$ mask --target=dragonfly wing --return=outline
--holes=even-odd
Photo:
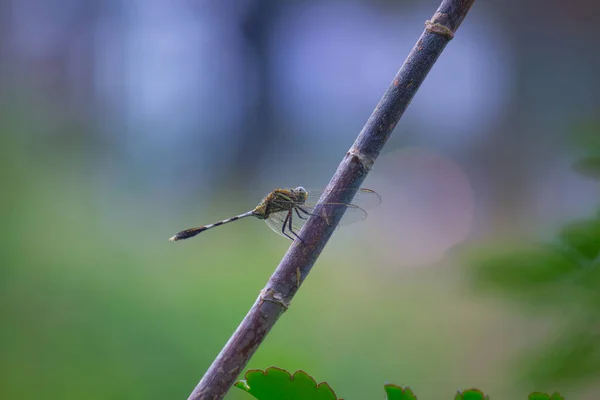
[[[372,209],[378,207],[382,203],[382,199],[380,195],[376,192],[370,189],[364,188],[360,188],[356,195],[352,201],[352,203],[366,210]]]
[[[370,189],[364,188],[359,188],[352,200],[351,199],[350,204],[357,206],[365,210],[373,209],[380,205],[382,201],[381,196],[376,192]],[[307,189],[309,194],[307,199],[306,204],[314,206],[318,201],[322,195],[324,191],[322,190],[313,190]],[[352,189],[338,189],[335,191],[342,192],[347,191]]]
[[[346,226],[353,223],[361,221],[367,218],[368,215],[366,211],[362,208],[353,204],[352,204],[347,207],[345,212],[338,226]]]
[[[325,219],[327,223],[332,219],[333,215],[332,207],[336,205],[340,205],[345,208],[345,212],[338,226],[345,226],[366,219],[368,215],[367,211],[357,205],[345,203],[326,203],[327,206],[318,211],[314,210],[316,205],[309,205],[301,206],[299,207],[312,215],[316,215]]]
[[[354,197],[350,203],[325,203],[330,206],[340,205],[346,208],[344,215],[339,225],[344,226],[366,219],[368,215],[366,210],[374,208],[381,204],[381,198],[378,193],[370,189],[364,188],[360,188],[356,193]],[[323,194],[323,190],[308,190],[309,194],[305,204],[301,207],[312,214],[316,214],[314,210],[318,201]],[[330,220],[328,213],[332,212],[322,210],[320,212],[320,216]],[[338,191],[343,191],[350,190],[352,189],[338,189]],[[326,210],[330,210],[330,207],[325,207]]]
[[[323,195],[323,190],[308,190],[308,196],[306,200],[303,204],[293,204],[298,210],[292,210],[292,228],[294,232],[298,233],[306,221],[305,217],[309,215],[317,215],[327,221],[331,219],[331,206],[340,205],[346,209],[343,217],[339,225],[344,226],[363,220],[368,216],[366,209],[371,209],[377,207],[381,202],[381,198],[379,194],[372,190],[364,188],[359,188],[351,203],[325,203],[329,206],[324,208],[318,213],[315,212],[315,208],[319,199]],[[294,236],[289,230],[289,224],[283,231],[283,225],[288,213],[286,210],[281,212],[273,213],[265,220],[270,228],[279,234],[283,236],[289,235]],[[285,200],[280,199],[279,202],[284,204]],[[350,189],[339,189],[339,191],[352,190]]]

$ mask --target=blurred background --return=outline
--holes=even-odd
[[[179,230],[209,223],[252,209],[272,188],[325,186],[436,9],[440,1],[298,0],[148,0],[144,1],[0,0],[0,369],[0,399],[129,399],[186,398],[250,307],[290,244],[256,220],[239,221],[185,242],[171,243],[166,240]],[[290,307],[247,367],[303,369],[347,399],[382,398],[385,381],[411,387],[423,399],[451,398],[457,389],[477,387],[495,399],[524,398],[532,391],[558,391],[568,399],[597,399],[600,395],[600,312],[598,263],[600,184],[594,178],[600,155],[600,91],[597,19],[600,3],[592,0],[507,2],[494,0],[477,2],[420,89],[364,184],[380,193],[384,201],[365,220],[338,230]],[[233,388],[227,399],[249,399],[249,395]]]

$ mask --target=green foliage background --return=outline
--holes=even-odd
[[[533,316],[548,315],[555,319],[556,325],[540,338],[540,343],[524,351],[519,357],[516,370],[512,375],[541,387],[552,385],[562,385],[572,388],[584,382],[596,379],[600,373],[600,198],[598,212],[588,218],[570,222],[557,232],[553,240],[537,243],[490,244],[486,246],[471,246],[468,256],[472,281],[479,294],[495,293],[511,300],[523,311]],[[593,120],[577,125],[570,136],[573,151],[579,158],[573,167],[588,178],[600,180],[600,122]]]
[[[29,116],[30,109],[6,106],[1,117],[0,175],[3,183],[0,212],[3,228],[0,232],[0,398],[95,399],[119,398],[136,399],[185,398],[242,318],[289,244],[258,224],[241,224],[234,229],[217,230],[197,241],[177,247],[166,239],[186,221],[172,221],[163,213],[168,204],[144,197],[133,178],[126,187],[103,187],[93,180],[95,164],[89,158],[102,156],[109,143],[100,143],[74,126],[51,141],[27,132],[41,131],[48,115]],[[561,244],[515,252],[512,248],[498,258],[486,255],[474,277],[487,294],[488,286],[507,291],[531,307],[532,316],[545,309],[564,325],[567,334],[542,353],[549,359],[529,358],[529,347],[543,336],[546,322],[518,316],[502,303],[469,296],[462,278],[472,275],[451,263],[418,271],[371,271],[350,248],[345,253],[326,251],[290,308],[248,366],[256,369],[275,364],[292,371],[302,369],[344,391],[337,395],[354,399],[380,397],[382,384],[387,381],[411,387],[423,398],[446,398],[460,388],[479,387],[493,398],[524,397],[532,390],[559,391],[568,399],[590,391],[590,384],[572,385],[573,379],[598,377],[597,334],[591,334],[598,322],[597,257],[598,218],[594,217],[565,229]],[[518,354],[527,355],[519,365],[525,367],[534,359],[533,381],[519,382],[512,368]],[[234,209],[243,209],[247,202],[221,199]],[[250,398],[240,391],[231,391],[227,399]],[[211,216],[192,216],[200,221]]]

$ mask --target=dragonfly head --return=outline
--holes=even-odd
[[[303,203],[307,200],[308,196],[308,192],[304,187],[300,186],[292,190],[297,196],[299,201]]]

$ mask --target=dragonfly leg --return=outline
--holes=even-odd
[[[292,220],[293,214],[291,210],[288,213],[289,218],[288,223],[289,231],[304,244],[305,244],[304,240],[297,234],[294,231],[292,227]]]
[[[282,225],[282,234],[287,237],[291,240],[293,241],[295,239],[289,235],[285,232],[285,230],[288,225],[288,223],[291,223],[291,218],[292,214],[291,209],[286,216]]]
[[[294,207],[294,209],[297,215],[300,219],[306,220],[309,218],[306,216],[301,215],[298,209],[298,207]]]
[[[300,206],[298,206],[294,207],[303,213],[307,216],[316,215],[309,212]]]

